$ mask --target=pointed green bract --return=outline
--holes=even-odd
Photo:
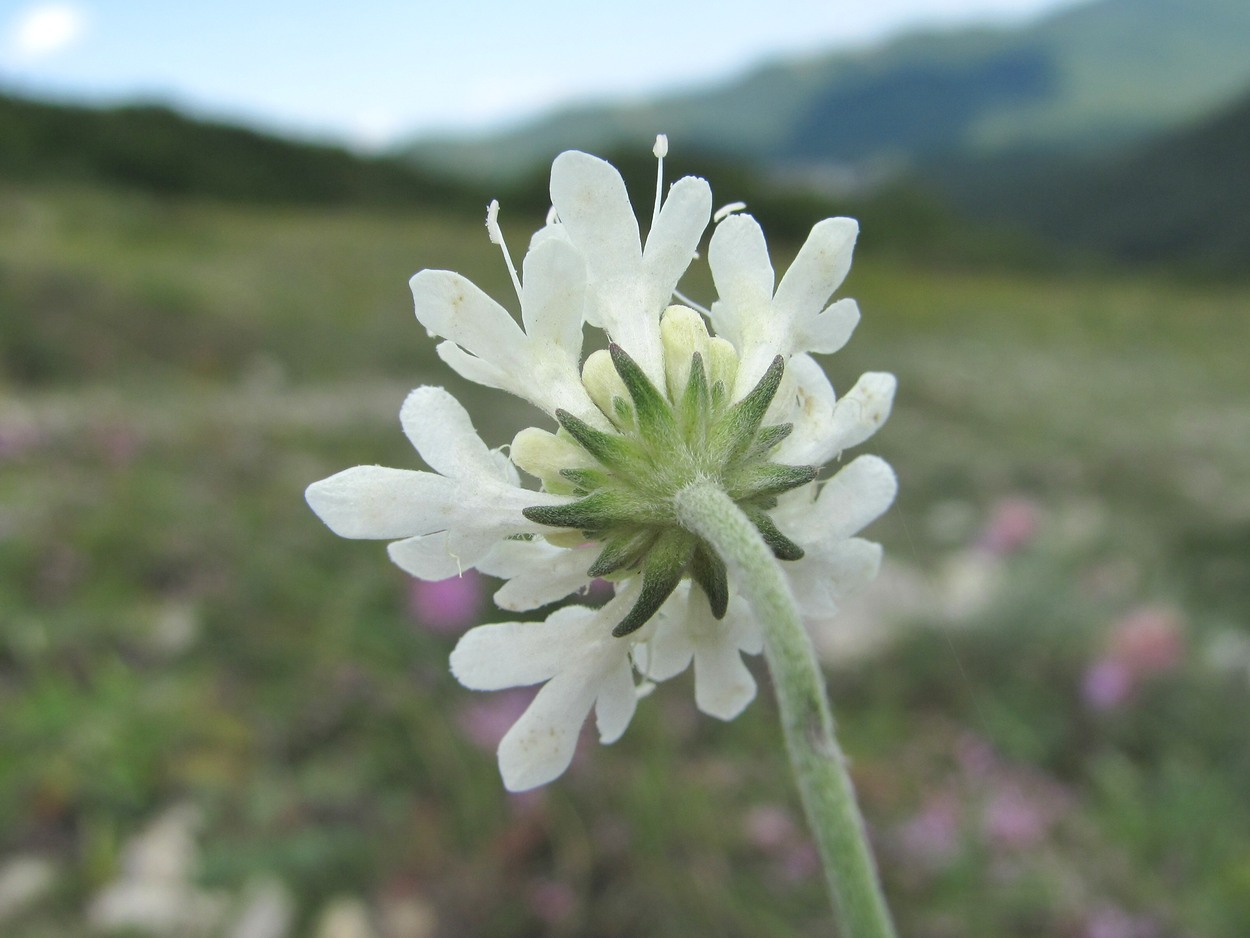
[[[725,377],[737,371],[731,348],[721,340],[711,339],[711,363],[700,350],[708,343],[705,331],[690,327],[690,312],[679,328],[668,329],[667,363],[681,378],[668,377],[662,391],[623,348],[613,343],[606,354],[596,353],[583,371],[591,376],[601,409],[607,405],[606,390],[618,379],[630,399],[612,395],[615,430],[603,430],[562,409],[555,412],[563,433],[591,456],[598,466],[575,465],[541,476],[549,492],[558,486],[578,497],[566,504],[525,508],[524,517],[539,524],[572,530],[601,546],[588,576],[642,575],[642,595],[612,634],[629,635],[647,623],[684,577],[689,577],[705,594],[716,619],[726,615],[730,590],[725,563],[706,542],[679,526],[675,510],[675,496],[687,486],[712,482],[741,506],[778,559],[793,560],[802,557],[803,550],[780,531],[768,512],[777,505],[777,495],[814,481],[818,470],[809,466],[791,466],[770,461],[771,452],[791,433],[792,423],[761,426],[784,376],[784,360],[778,355],[745,398],[730,404]],[[689,372],[680,366],[682,348],[689,352]],[[687,340],[698,348],[680,345]]]
[[[587,571],[587,575],[593,577],[603,577],[632,566],[638,562],[659,535],[654,529],[644,528],[640,530],[627,531],[609,538],[599,556]]]
[[[588,494],[603,486],[609,478],[606,473],[591,469],[561,469],[560,477],[573,485],[575,492],[583,495]]]
[[[726,565],[707,543],[701,540],[697,544],[691,567],[691,575],[706,595],[715,618],[720,619],[724,617],[728,604],[728,575]]]
[[[612,344],[609,349],[614,366],[629,392],[635,408],[639,434],[656,442],[676,435],[676,426],[671,404],[627,353],[618,345]]]
[[[642,591],[635,605],[622,621],[614,628],[612,634],[616,637],[623,637],[642,627],[658,610],[679,584],[693,555],[696,540],[694,536],[679,528],[671,528],[659,536],[644,560],[642,570]]]
[[[565,410],[556,410],[556,417],[562,426],[582,448],[605,466],[609,466],[627,457],[629,444],[621,437],[598,430]]]
[[[692,358],[690,373],[679,404],[680,422],[687,445],[699,445],[706,437],[708,431],[712,403],[702,356],[696,352]]]
[[[655,523],[665,519],[657,516],[646,502],[625,492],[608,490],[601,490],[566,505],[529,507],[523,510],[523,515],[531,521],[550,526],[583,530],[589,532],[603,532],[618,526],[639,523]]]
[[[793,423],[786,423],[762,428],[757,434],[751,450],[750,456],[755,457],[765,456],[790,435],[794,427]]]
[[[619,424],[628,426],[634,424],[634,412],[629,403],[623,398],[617,396],[612,398],[612,404],[613,410],[616,420]]]
[[[804,555],[804,550],[800,546],[783,535],[766,512],[752,507],[746,507],[744,512],[760,533],[765,542],[778,559],[794,561],[801,559]]]
[[[709,450],[715,459],[724,463],[731,462],[748,451],[762,422],[763,418],[779,387],[784,371],[784,360],[778,355],[760,380],[748,395],[734,405],[717,422],[709,442]]]
[[[812,466],[793,466],[771,463],[762,463],[738,475],[728,484],[727,492],[736,502],[763,496],[775,496],[813,481],[819,472]]]

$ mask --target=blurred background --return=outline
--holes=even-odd
[[[419,467],[396,419],[405,392],[422,383],[446,384],[466,402],[491,446],[535,419],[523,405],[453,380],[412,315],[406,279],[420,267],[459,269],[500,298],[512,290],[481,222],[492,197],[517,254],[545,217],[550,158],[570,146],[614,159],[643,207],[653,199],[653,135],[670,135],[669,177],[706,175],[718,205],[742,199],[763,223],[781,268],[820,217],[855,214],[863,231],[846,290],[865,310],[856,338],[825,366],[840,391],[866,369],[895,371],[901,387],[892,420],[864,449],[886,456],[902,480],[898,504],[867,532],[887,546],[881,579],[815,634],[888,892],[904,935],[1241,938],[1250,933],[1250,212],[1250,5],[1243,0],[900,0],[872,3],[403,4],[369,0],[332,10],[291,3],[0,2],[0,935],[33,938],[122,935],[234,938],[449,938],[453,936],[826,936],[825,892],[785,762],[766,676],[749,711],[727,726],[695,712],[688,674],[656,690],[619,744],[603,748],[588,734],[569,774],[542,791],[508,796],[498,780],[493,747],[527,702],[527,693],[473,694],[450,679],[446,656],[466,627],[496,618],[485,577],[419,584],[389,564],[381,544],[338,540],[305,507],[305,485],[356,463]],[[706,303],[711,284],[694,276],[682,290]]]

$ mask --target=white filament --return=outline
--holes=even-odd
[[[486,221],[486,225],[491,242],[500,246],[502,253],[519,301],[522,299],[522,288],[518,274],[509,252],[500,226],[498,222],[499,206],[498,200],[492,200],[488,207]]]

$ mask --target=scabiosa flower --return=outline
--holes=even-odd
[[[733,501],[785,568],[787,581],[805,617],[827,621],[843,596],[875,575],[881,549],[854,536],[892,503],[895,475],[881,459],[862,455],[828,476],[820,467],[869,437],[890,413],[893,376],[869,373],[840,400],[811,353],[833,353],[848,339],[860,315],[852,300],[829,301],[849,269],[857,225],[847,218],[820,222],[777,287],[761,228],[749,215],[732,213],[719,222],[710,242],[709,263],[719,297],[705,310],[676,293],[711,217],[711,192],[705,180],[687,176],[664,193],[662,136],[655,207],[645,241],[619,173],[603,160],[573,150],[556,157],[551,174],[552,210],[516,273],[491,204],[486,224],[512,275],[520,320],[458,273],[424,270],[411,279],[418,320],[436,337],[441,359],[466,379],[522,397],[550,416],[555,425],[522,430],[507,449],[490,450],[477,434],[465,409],[442,388],[419,387],[400,410],[402,427],[433,472],[360,466],[309,486],[307,501],[332,530],[344,536],[387,539],[392,560],[417,578],[440,580],[473,568],[506,581],[493,598],[503,610],[522,612],[560,601],[604,577],[615,585],[615,596],[598,609],[569,604],[540,621],[508,621],[472,628],[451,653],[451,669],[464,686],[484,690],[544,685],[499,745],[499,764],[506,787],[519,791],[552,781],[569,765],[582,724],[593,709],[602,742],[619,739],[646,690],[694,665],[696,705],[707,714],[731,720],[753,699],[757,686],[741,655],[762,651],[762,625],[714,546],[682,520],[681,493],[710,485]],[[605,332],[608,346],[582,358],[583,331],[589,325]],[[525,488],[518,469],[538,482]]]

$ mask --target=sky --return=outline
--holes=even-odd
[[[492,129],[573,102],[631,98],[718,82],[778,57],[863,46],[911,29],[1022,21],[1082,0],[644,0],[600,4],[583,0],[463,0],[433,4],[422,0],[356,0],[352,4],[286,0],[225,0],[185,4],[169,0],[0,0],[0,90],[63,100],[96,102],[159,101],[205,117],[244,122],[296,136],[344,142],[370,150],[418,135]]]

